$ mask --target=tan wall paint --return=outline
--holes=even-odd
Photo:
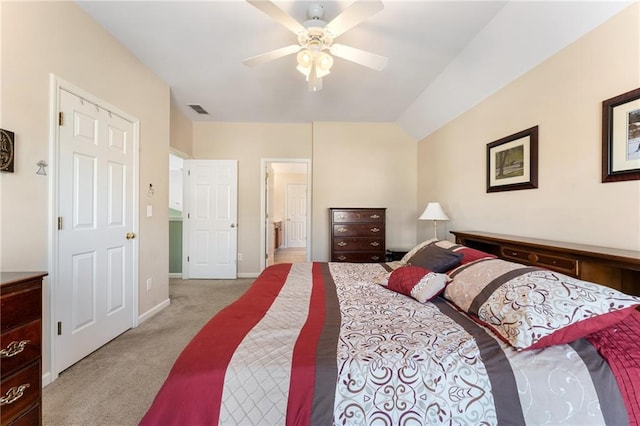
[[[314,123],[313,146],[313,227],[312,254],[315,261],[327,261],[329,257],[329,220],[328,207],[386,207],[386,236],[387,248],[400,249],[414,246],[418,212],[416,203],[417,183],[416,141],[394,124],[386,123],[334,123]]]
[[[139,171],[141,200],[139,226],[139,315],[168,299],[168,158],[169,136],[169,87],[72,2],[0,2],[2,57],[1,127],[15,132],[17,145],[15,173],[0,175],[1,203],[1,269],[5,271],[16,270],[48,270],[49,201],[48,178],[36,175],[36,161],[49,159],[49,86],[52,73],[114,106],[140,119],[140,164]],[[49,305],[51,284],[49,279],[44,290],[44,311],[43,373],[49,372]],[[147,204],[154,206],[154,215],[151,219],[143,215]],[[146,197],[146,189],[151,182],[156,190],[153,198]],[[149,276],[155,286],[148,292],[143,284]],[[56,171],[49,168],[50,175]]]
[[[193,133],[193,124],[180,110],[176,104],[172,95],[170,105],[170,144],[171,148],[178,151],[183,156],[192,157]]]
[[[419,143],[418,203],[422,205],[428,201],[440,201],[451,218],[448,229],[479,230],[636,250],[640,250],[640,180],[601,184],[601,101],[640,87],[640,4],[636,3],[630,7]],[[485,174],[486,144],[534,125],[539,125],[539,189],[486,194]],[[421,225],[419,237],[425,237],[428,225]]]
[[[312,158],[312,259],[318,261],[328,260],[328,208],[334,206],[372,206],[388,208],[387,230],[388,246],[409,247],[415,244],[416,208],[415,201],[417,186],[416,142],[394,124],[362,123],[265,124],[227,123],[214,123],[194,122],[194,159],[239,159],[239,210],[238,249],[245,259],[238,264],[239,274],[253,274],[259,272],[260,193],[260,162],[262,158]]]
[[[259,272],[261,209],[261,158],[286,158],[311,159],[311,124],[226,123],[194,122],[194,134],[193,157],[199,159],[238,160],[238,253],[243,254],[243,260],[238,262],[238,273],[251,275]]]

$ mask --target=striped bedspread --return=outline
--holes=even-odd
[[[145,425],[320,425],[543,424],[592,425],[629,423],[624,401],[608,364],[586,339],[544,349],[518,352],[441,299],[424,305],[375,283],[386,270],[384,264],[315,263],[278,264],[267,268],[243,296],[211,319],[184,349],[141,423]]]

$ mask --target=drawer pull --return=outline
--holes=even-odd
[[[8,390],[5,396],[0,398],[0,405],[6,405],[11,404],[21,398],[24,394],[25,389],[31,386],[27,383],[21,385],[17,387],[13,387]]]
[[[347,228],[341,227],[343,228],[339,228],[337,231],[341,233],[347,232]]]
[[[370,245],[376,247],[380,245],[380,243],[375,241],[373,242],[371,242]]]
[[[339,256],[338,255],[338,260],[339,260],[343,261],[347,259],[347,257],[343,255]]]
[[[19,342],[13,341],[4,349],[0,350],[0,358],[9,358],[17,355],[23,351],[26,346],[30,343],[30,340],[23,340]]]
[[[370,217],[370,218],[375,219],[379,219],[380,217],[380,216],[376,214],[372,214]]]
[[[371,256],[371,259],[374,260],[378,260],[381,258],[378,256]]]
[[[371,232],[372,232],[376,233],[380,231],[380,228],[374,227],[375,228],[371,228]]]
[[[340,219],[341,220],[346,218],[346,215],[340,214],[338,216],[337,214],[337,219]]]
[[[347,243],[345,242],[341,242],[343,241],[337,243],[337,245],[341,247],[343,247],[347,245]]]
[[[516,252],[511,252],[511,255],[515,257],[518,257],[518,253]]]

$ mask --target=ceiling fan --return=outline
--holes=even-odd
[[[334,61],[332,55],[342,58],[375,70],[381,71],[387,64],[388,58],[369,52],[341,44],[334,43],[334,39],[384,8],[381,0],[357,0],[335,18],[328,23],[322,20],[324,13],[322,5],[316,4],[310,4],[307,12],[309,19],[303,23],[297,21],[269,0],[246,0],[251,4],[283,25],[298,37],[298,44],[294,44],[245,59],[243,63],[248,66],[254,66],[286,56],[297,53],[297,70],[303,74],[308,82],[309,91],[317,91],[322,89],[322,78],[329,74]]]

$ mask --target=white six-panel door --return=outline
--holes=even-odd
[[[287,220],[286,233],[287,247],[306,247],[306,221],[307,213],[306,209],[307,203],[307,185],[301,184],[288,184],[286,191],[286,214]]]
[[[237,277],[237,160],[185,160],[185,167],[187,171],[186,182],[186,234],[185,255],[187,259],[186,267],[188,278],[210,279],[232,279]]]
[[[54,337],[56,370],[60,372],[133,326],[134,256],[134,241],[131,237],[134,230],[134,130],[133,123],[91,102],[85,100],[61,88],[59,94],[59,109],[63,116],[58,128],[59,153],[58,172],[58,197],[57,266],[58,276],[55,293],[55,317],[59,335]]]

